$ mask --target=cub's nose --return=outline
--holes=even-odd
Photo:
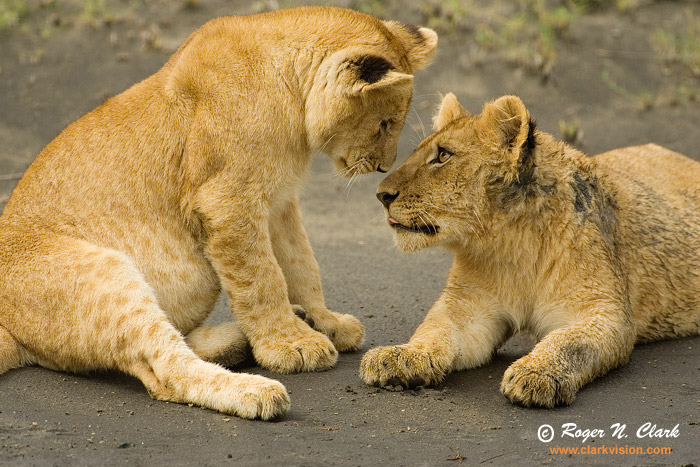
[[[376,196],[381,203],[388,209],[390,205],[397,197],[399,193],[377,192]]]

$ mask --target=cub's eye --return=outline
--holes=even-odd
[[[430,163],[437,164],[442,164],[452,157],[452,153],[444,148],[440,146],[438,146],[437,150],[437,154],[435,158],[430,161]]]

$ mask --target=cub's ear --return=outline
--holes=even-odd
[[[337,91],[344,94],[357,95],[369,93],[379,90],[385,90],[390,87],[399,90],[403,89],[412,90],[413,84],[413,75],[399,72],[391,62],[380,56],[353,50],[338,51],[331,57],[331,61],[329,77],[336,75],[334,80]]]
[[[483,109],[478,124],[478,132],[482,139],[490,145],[495,145],[502,149],[512,153],[515,158],[519,158],[521,150],[527,141],[530,134],[530,116],[522,101],[516,96],[504,96],[494,101],[486,104]]]
[[[395,91],[405,91],[411,93],[413,88],[413,76],[408,74],[403,73],[392,70],[388,72],[380,79],[372,83],[366,82],[361,79],[353,86],[352,91],[355,94],[368,94],[377,91],[387,90],[389,88]]]
[[[406,52],[408,60],[413,70],[422,69],[429,65],[431,61],[437,46],[438,38],[437,34],[431,29],[397,21],[382,21],[385,26],[402,44]]]
[[[456,96],[452,93],[448,93],[443,99],[437,112],[433,118],[433,131],[438,131],[444,128],[451,122],[469,115],[469,113],[458,101]]]

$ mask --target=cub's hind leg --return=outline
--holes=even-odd
[[[279,382],[259,376],[232,373],[215,364],[203,361],[190,349],[181,333],[174,327],[158,304],[154,292],[130,258],[121,253],[68,237],[43,237],[7,261],[14,266],[4,268],[8,281],[0,287],[0,295],[12,296],[13,308],[3,318],[3,324],[21,346],[31,350],[30,361],[50,368],[71,371],[83,371],[93,369],[117,369],[139,378],[154,398],[176,402],[189,403],[244,417],[269,419],[286,411],[290,401],[285,389]]]
[[[245,335],[236,322],[227,322],[211,327],[201,326],[194,329],[185,336],[186,343],[201,359],[228,367],[239,364],[252,354],[249,343]]]
[[[187,346],[183,337],[166,321],[155,321],[141,330],[141,335],[135,336],[138,343],[134,347],[133,358],[123,362],[122,370],[139,378],[144,384],[155,399],[184,403],[190,403],[246,418],[270,419],[285,412],[289,407],[289,398],[285,389],[281,383],[261,376],[237,373],[233,373],[214,363],[203,361]]]
[[[23,366],[21,348],[19,344],[1,324],[0,327],[0,374],[1,374],[11,369]]]

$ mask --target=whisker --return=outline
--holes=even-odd
[[[420,99],[426,97],[441,97],[441,93],[435,92],[436,93],[431,93],[416,95],[413,96],[414,100],[416,99]]]
[[[438,226],[438,222],[436,216],[426,211],[424,211],[426,216],[431,222],[432,225],[437,226]]]
[[[416,106],[412,106],[411,108],[414,112],[418,119],[421,125],[422,132],[423,134],[421,139],[425,139],[427,135],[426,132],[425,126],[418,112],[415,107]]]
[[[357,179],[359,174],[356,170],[350,177],[347,181],[346,186],[346,197],[349,197],[350,190]]]
[[[409,115],[409,119],[412,120],[408,122],[408,125],[413,131],[415,135],[418,139],[420,142],[423,139],[417,129],[417,126],[414,119],[413,115]],[[415,106],[411,106],[411,110],[418,116]],[[418,117],[418,124],[419,122],[422,126],[422,121]]]
[[[345,167],[342,171],[342,175],[345,176],[351,176],[354,172],[356,165],[357,167],[358,161],[357,161],[352,164]]]
[[[430,224],[430,223],[426,221],[425,217],[423,217],[424,212],[419,211],[417,214],[418,217],[420,221],[424,227],[428,227]]]
[[[363,158],[362,158],[346,168],[343,174],[347,177],[349,177],[346,183],[346,196],[349,197],[349,193],[351,188],[358,178],[363,172],[363,165],[366,169],[369,165],[369,161]]]
[[[472,207],[472,211],[481,228],[484,233],[486,232],[486,229],[479,215],[475,209],[473,208]]]
[[[374,216],[369,219],[371,221],[380,221],[381,219],[382,223],[383,223],[385,219],[385,214],[384,210],[380,211],[376,209],[375,208],[375,212]]]
[[[437,233],[437,231],[438,223],[436,218],[428,212],[424,210],[422,210],[423,215],[424,215],[427,220],[426,225],[431,225],[429,226],[435,227],[434,232]]]
[[[418,135],[414,136],[407,136],[408,139],[412,146],[417,147],[419,144],[421,140],[417,137]]]
[[[427,201],[423,201],[423,205],[424,205],[427,207],[432,208],[437,211],[441,211],[442,209],[442,207],[435,204],[431,202]]]
[[[334,137],[338,135],[338,133],[336,133],[334,134],[328,138],[328,140],[323,144],[319,150],[319,152],[322,152]]]
[[[420,223],[424,225],[425,223],[421,215],[421,212],[419,211],[414,215],[419,219],[417,220],[421,222]],[[413,224],[415,226],[419,226],[419,225],[414,219]]]

